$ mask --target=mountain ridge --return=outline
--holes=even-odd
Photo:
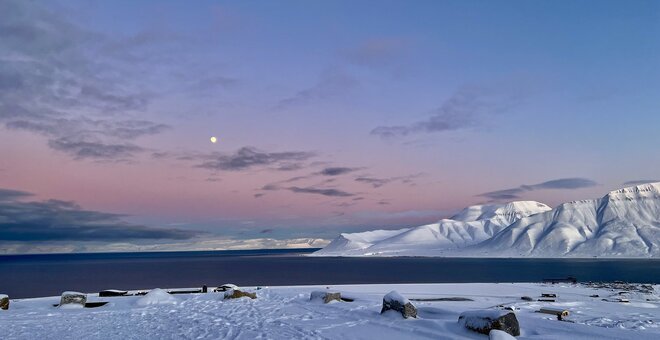
[[[600,198],[573,201],[561,204],[553,209],[542,203],[531,201],[512,202],[501,205],[481,205],[467,207],[449,219],[444,219],[432,224],[393,231],[373,231],[369,240],[361,244],[354,240],[353,234],[342,234],[325,248],[315,252],[314,256],[444,256],[467,257],[639,257],[660,257],[660,182],[639,185],[611,191]],[[338,238],[343,238],[344,244],[340,244]]]

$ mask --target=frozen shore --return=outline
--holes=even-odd
[[[4,339],[256,339],[399,339],[409,338],[430,339],[485,339],[489,337],[465,329],[457,322],[459,314],[471,310],[513,308],[520,323],[520,339],[660,339],[660,285],[623,289],[609,285],[602,287],[581,284],[503,283],[467,283],[463,284],[402,284],[329,286],[331,291],[339,292],[353,302],[334,301],[327,304],[310,301],[310,292],[329,289],[325,286],[253,287],[240,288],[249,292],[256,292],[257,298],[223,299],[224,293],[173,294],[153,294],[149,296],[100,297],[96,294],[87,294],[87,302],[109,302],[98,308],[57,308],[60,296],[11,300],[9,310],[0,310],[0,336]],[[412,301],[418,310],[417,318],[404,319],[397,313],[380,314],[383,296],[393,289]],[[569,311],[568,321],[560,321],[553,315],[537,313],[542,308],[553,308]],[[538,301],[542,294],[557,294],[555,302]],[[521,300],[522,296],[531,297],[531,301]]]

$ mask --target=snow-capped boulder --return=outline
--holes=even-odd
[[[72,307],[80,307],[80,308],[84,307],[87,300],[86,294],[78,292],[66,291],[61,294],[60,304],[59,302],[59,307],[63,307],[67,308]]]
[[[8,295],[2,294],[0,294],[0,310],[8,310],[10,301]]]
[[[145,295],[136,301],[136,305],[141,306],[157,305],[168,304],[176,304],[178,301],[178,299],[170,294],[166,291],[162,289],[157,288],[150,291]]]
[[[215,292],[222,292],[234,289],[239,289],[239,287],[237,285],[228,283],[226,284],[221,285],[214,289]]]
[[[401,313],[404,318],[417,318],[417,310],[415,306],[406,298],[396,291],[391,291],[383,297],[383,300],[381,314],[389,310],[393,310],[397,312]]]
[[[324,303],[328,303],[332,301],[341,301],[341,293],[339,292],[321,291],[313,291],[310,295],[310,301],[321,301]]]
[[[257,297],[256,293],[251,292],[247,292],[236,289],[231,289],[224,292],[224,299],[235,299],[245,297],[247,297],[251,299],[256,299]]]
[[[489,340],[514,340],[517,339],[513,336],[503,331],[494,329],[490,331],[489,336]]]
[[[518,321],[514,312],[506,310],[476,310],[465,312],[459,315],[458,323],[466,328],[476,332],[488,335],[493,330],[500,330],[514,336],[520,335],[520,329]]]

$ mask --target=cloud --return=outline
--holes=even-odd
[[[130,144],[107,144],[102,142],[94,141],[79,140],[67,138],[60,138],[49,141],[48,145],[52,148],[72,155],[74,159],[110,159],[117,160],[131,157],[135,154],[143,151],[144,149],[138,146]]]
[[[456,92],[443,103],[439,108],[432,112],[429,118],[408,125],[388,126],[380,126],[373,129],[370,134],[385,138],[401,137],[412,134],[423,133],[439,133],[467,129],[480,125],[483,121],[487,121],[494,114],[502,112],[514,105],[520,100],[520,96],[516,95],[505,95],[495,91],[491,91],[481,88],[471,88],[465,87]]]
[[[631,180],[633,181],[628,181],[623,183],[623,185],[632,186],[643,185],[641,184],[655,183],[660,182],[660,180]]]
[[[4,189],[0,188],[0,202],[7,201],[12,201],[31,196],[33,196],[33,194],[27,192],[9,189]]]
[[[135,80],[136,68],[136,58],[129,63],[120,60],[119,55],[129,50],[136,51],[130,46],[122,46],[121,41],[83,28],[68,20],[63,11],[56,12],[47,8],[49,4],[23,1],[1,1],[0,6],[0,123],[9,128],[33,132],[47,137],[49,146],[57,150],[66,152],[76,159],[97,158],[131,157],[140,147],[128,145],[125,140],[133,140],[142,136],[161,133],[170,127],[163,124],[128,118],[135,113],[146,109],[153,95],[139,86],[140,82]],[[140,46],[149,46],[152,39],[140,39]],[[114,46],[113,53],[108,53],[108,46]],[[83,143],[97,144],[86,148]],[[81,150],[71,152],[76,147]]]
[[[277,170],[283,171],[297,169],[299,167],[291,167],[292,162],[298,162],[307,160],[316,155],[310,152],[270,152],[262,151],[252,147],[242,147],[233,154],[214,154],[206,156],[207,160],[196,166],[199,167],[213,170],[236,171],[250,169],[256,167],[275,166]]]
[[[339,167],[329,167],[322,169],[320,172],[321,175],[328,176],[336,176],[345,174],[362,169],[360,168]]]
[[[493,200],[512,200],[520,198],[520,194],[524,192],[537,190],[550,189],[557,189],[572,190],[593,187],[599,184],[593,180],[582,178],[563,178],[530,185],[522,185],[516,188],[505,189],[484,193],[477,196],[489,198]]]
[[[302,90],[290,97],[280,100],[274,108],[278,110],[305,104],[317,100],[322,100],[341,96],[347,93],[358,85],[358,81],[354,77],[339,71],[325,71],[322,75],[319,81],[312,87]]]
[[[402,38],[390,37],[383,37],[379,38],[374,38],[362,41],[358,46],[347,50],[344,54],[348,61],[354,64],[362,66],[386,66],[391,64],[400,59],[410,47],[410,42]]]
[[[31,193],[6,189],[0,189],[0,241],[30,242],[37,241],[93,241],[146,240],[167,239],[182,240],[194,238],[199,232],[177,229],[148,227],[125,222],[121,219],[124,215],[85,210],[73,202],[54,200],[24,202],[19,199],[31,196]]]
[[[386,178],[380,178],[365,176],[355,178],[355,181],[368,184],[374,188],[378,188],[390,183],[400,181],[401,183],[412,184],[414,179],[423,175],[423,173],[413,174],[414,175],[392,177]]]
[[[193,94],[198,95],[209,95],[214,94],[217,90],[222,89],[229,89],[235,87],[239,83],[238,79],[224,76],[220,75],[216,75],[212,76],[204,77],[203,78],[194,80],[188,87],[188,91]]]
[[[332,197],[347,197],[354,196],[354,194],[340,190],[336,189],[326,189],[310,187],[294,187],[296,186],[287,188],[290,191],[296,193],[300,193],[315,194]]]

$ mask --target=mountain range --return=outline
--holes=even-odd
[[[313,256],[437,256],[462,257],[660,257],[660,182],[629,187],[611,192],[601,198],[564,203],[552,209],[548,205],[533,201],[519,201],[502,204],[478,205],[468,207],[450,218],[426,225],[395,230],[378,230],[356,233],[342,233],[324,248],[314,253]]]

